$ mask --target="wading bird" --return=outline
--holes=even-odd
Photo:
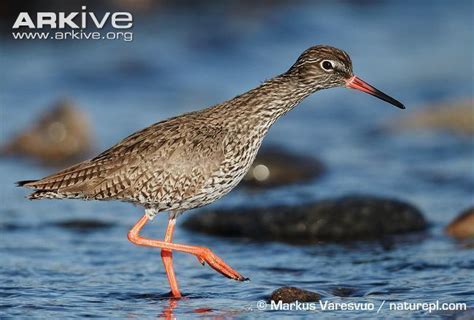
[[[359,90],[377,97],[399,108],[404,109],[402,104],[353,75],[351,59],[346,52],[333,47],[318,45],[305,50],[288,71],[265,82],[259,86],[230,100],[199,111],[187,113],[152,125],[131,135],[97,156],[39,180],[21,181],[18,185],[34,189],[29,199],[54,199],[75,198],[89,200],[117,200],[129,202],[143,206],[146,212],[128,233],[128,238],[133,244],[159,248],[171,289],[172,296],[181,298],[172,263],[172,251],[179,251],[195,255],[200,263],[208,265],[228,278],[242,281],[247,280],[217,256],[209,248],[173,243],[172,239],[176,218],[185,211],[207,205],[222,197],[234,188],[244,176],[251,165],[268,130],[277,119],[292,109],[307,96],[319,90],[335,87],[346,87]],[[165,211],[170,214],[164,241],[141,237],[140,232],[144,225],[158,213]]]

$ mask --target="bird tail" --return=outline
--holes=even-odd
[[[43,190],[39,189],[28,195],[27,198],[31,200],[46,199],[55,199],[64,198],[57,193],[57,192],[49,190]],[[34,189],[38,187],[37,186],[36,183],[41,180],[24,180],[16,182],[16,186],[19,187],[25,187]]]
[[[23,180],[21,181],[17,181],[16,184],[17,187],[33,187],[32,185],[40,180]]]

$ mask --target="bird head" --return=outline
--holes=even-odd
[[[405,109],[404,105],[398,101],[372,86],[353,74],[351,60],[348,54],[342,50],[333,47],[322,45],[318,45],[310,48],[304,51],[287,73],[292,77],[296,77],[297,81],[313,91],[335,87],[345,87],[358,90],[367,93],[385,101],[401,109]]]

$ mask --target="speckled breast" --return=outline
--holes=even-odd
[[[225,159],[222,163],[219,170],[210,177],[200,192],[190,199],[184,205],[190,209],[200,207],[211,203],[222,197],[231,191],[240,182],[247,172],[252,164],[260,147],[266,131],[255,128],[250,129],[251,135],[248,130],[246,133],[243,127],[242,130],[228,135],[223,143],[225,154]]]

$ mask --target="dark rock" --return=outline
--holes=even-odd
[[[302,302],[312,302],[319,301],[321,297],[318,293],[313,292],[298,288],[294,287],[282,287],[272,292],[271,297],[270,295],[269,301],[277,301],[275,302],[281,301],[284,303],[289,303],[297,301]]]
[[[323,164],[319,161],[309,156],[293,154],[283,149],[273,146],[268,147],[263,147],[258,153],[255,160],[244,179],[242,185],[253,189],[274,187],[297,183],[306,182],[321,176],[325,171]]]
[[[68,229],[81,232],[85,232],[109,228],[115,225],[113,223],[96,220],[88,219],[73,219],[64,221],[55,223],[56,226],[61,228]]]
[[[400,131],[410,129],[426,129],[442,131],[447,131],[458,134],[467,135],[474,135],[474,106],[472,98],[471,100],[459,101],[452,103],[444,103],[433,106],[427,107],[418,112],[409,114],[395,121],[391,122],[387,125],[387,128],[392,131]]]
[[[337,287],[333,289],[332,292],[335,296],[344,297],[348,297],[353,296],[356,292],[357,290],[354,288],[341,287]]]
[[[92,140],[90,127],[86,115],[69,101],[64,100],[59,102],[49,110],[47,111],[28,128],[20,132],[1,148],[0,153],[3,155],[18,155],[36,159],[48,164],[62,164],[81,159],[88,155],[91,150]]]
[[[461,239],[474,238],[474,206],[464,211],[449,224],[446,228],[446,233],[453,237]]]
[[[183,225],[190,230],[213,235],[229,237],[243,237],[258,240],[278,241],[303,244],[316,243],[322,240],[334,241],[353,240],[382,239],[388,235],[399,234],[426,229],[426,223],[421,211],[409,204],[391,199],[368,196],[349,196],[341,198],[320,201],[313,203],[294,206],[278,206],[274,207],[218,210],[212,210],[199,213],[188,218]]]

